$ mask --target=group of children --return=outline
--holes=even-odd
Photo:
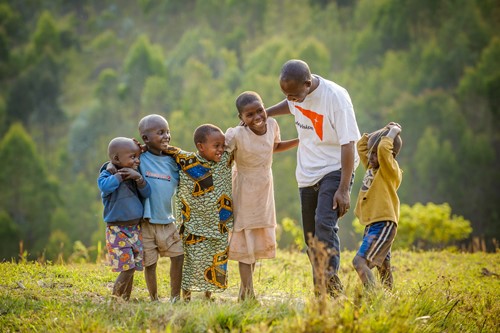
[[[120,137],[110,141],[108,148],[109,161],[101,167],[98,183],[104,206],[104,220],[107,224],[106,233],[106,244],[113,271],[120,272],[113,287],[113,295],[128,300],[132,290],[134,271],[145,270],[145,279],[151,301],[158,300],[156,269],[159,257],[170,257],[170,301],[175,302],[182,298],[189,302],[192,292],[204,292],[206,298],[211,298],[213,293],[227,289],[227,263],[229,259],[238,261],[240,277],[239,301],[254,297],[253,274],[257,259],[275,258],[276,249],[276,220],[272,168],[272,154],[298,146],[298,139],[282,141],[278,124],[274,119],[268,117],[261,98],[257,93],[248,91],[238,96],[236,106],[242,125],[227,129],[226,133],[216,126],[209,124],[200,125],[193,134],[197,152],[188,152],[170,145],[170,130],[166,118],[156,114],[145,116],[139,123],[139,132],[144,145],[132,139]],[[401,127],[391,122],[383,130],[364,135],[357,145],[361,161],[367,169],[356,207],[356,213],[362,223],[367,225],[363,243],[353,263],[364,285],[374,285],[374,278],[370,268],[378,266],[384,285],[392,286],[392,276],[390,268],[390,247],[394,238],[399,214],[399,202],[396,191],[401,181],[401,172],[395,158],[401,146],[399,134]]]
[[[107,224],[106,243],[113,270],[120,273],[113,288],[113,295],[128,300],[130,296],[134,270],[145,270],[145,278],[151,300],[157,300],[156,266],[159,257],[171,257],[170,271],[171,299],[174,303],[182,297],[190,301],[191,292],[204,292],[207,298],[211,298],[211,293],[225,290],[227,286],[227,259],[239,261],[241,279],[240,300],[254,296],[252,277],[256,260],[275,257],[275,231],[276,223],[271,165],[273,152],[283,151],[298,145],[298,139],[281,141],[279,127],[274,119],[268,118],[261,97],[256,92],[244,92],[238,97],[236,104],[240,119],[244,125],[228,129],[225,135],[217,126],[209,124],[200,125],[194,132],[194,141],[197,151],[189,152],[170,146],[170,132],[167,120],[159,115],[148,115],[139,121],[139,130],[143,146],[131,139],[117,138],[111,141],[108,148],[110,162],[103,166],[98,181],[104,205],[104,220]],[[176,226],[176,214],[180,225]],[[179,214],[174,213],[174,205]]]

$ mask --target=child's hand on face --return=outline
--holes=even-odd
[[[141,179],[142,178],[141,174],[137,171],[131,168],[123,168],[117,171],[117,173],[121,175],[123,181],[124,180],[128,180],[130,179],[136,181]]]

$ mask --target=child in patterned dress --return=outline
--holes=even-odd
[[[228,231],[232,228],[233,216],[231,172],[233,159],[232,153],[225,150],[225,140],[224,133],[216,126],[209,124],[205,124],[198,127],[194,133],[194,143],[199,151],[190,153],[171,146],[162,152],[173,157],[180,168],[180,177],[177,194],[177,202],[182,218],[180,232],[184,247],[184,261],[182,277],[183,298],[188,302],[191,298],[191,292],[205,292],[205,297],[210,299],[213,292],[223,292],[227,287],[227,275]]]
[[[282,151],[298,146],[298,139],[281,141],[278,123],[272,118],[268,118],[261,98],[256,92],[248,91],[239,95],[236,101],[236,105],[240,119],[245,125],[227,129],[226,134],[226,143],[229,148],[234,150],[235,166],[233,170],[234,225],[229,246],[229,259],[238,261],[241,282],[238,299],[255,298],[253,286],[253,276],[256,260],[274,258],[276,250],[276,219],[273,184],[272,165],[273,153]]]
[[[102,167],[98,180],[98,184],[104,206],[104,220],[107,224],[106,233],[106,244],[113,272],[121,272],[115,281],[112,294],[125,300],[130,298],[135,270],[143,271],[143,247],[140,223],[143,213],[143,205],[141,199],[149,197],[151,192],[150,186],[137,170],[140,163],[139,158],[141,151],[137,144],[131,139],[122,137],[117,137],[110,141],[108,148],[108,153],[110,160],[115,166],[117,170],[114,175]]]

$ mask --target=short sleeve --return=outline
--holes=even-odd
[[[359,132],[352,103],[348,92],[344,89],[341,93],[337,95],[337,106],[334,110],[333,115],[339,142],[340,146],[348,143],[351,141],[355,141],[359,140],[361,136]]]
[[[279,126],[277,122],[274,118],[270,118],[271,127],[272,125],[273,127],[274,139],[274,143],[278,143],[282,141],[281,140],[280,130]]]
[[[236,149],[236,136],[237,128],[230,127],[232,128],[228,128],[225,134],[225,139],[226,151],[232,152],[232,151]]]

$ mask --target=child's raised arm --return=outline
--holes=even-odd
[[[392,122],[387,125],[387,126],[389,129],[389,131],[387,135],[386,136],[391,138],[393,139],[398,135],[400,134],[402,130],[401,125],[397,123]]]

